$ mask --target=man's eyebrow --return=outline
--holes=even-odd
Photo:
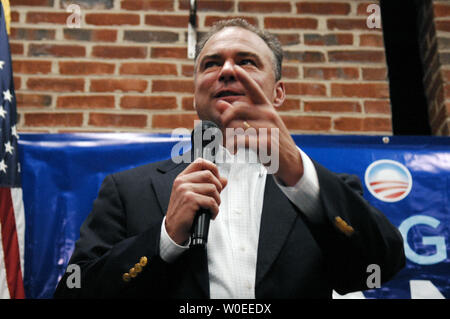
[[[210,54],[212,55],[207,55],[203,56],[200,62],[202,62],[207,59],[218,59],[222,57],[218,54]]]
[[[238,51],[237,56],[242,57],[252,57],[258,60],[260,60],[259,56],[256,54],[251,52],[247,52],[243,51],[245,52],[239,52]]]
[[[260,61],[260,57],[256,54],[252,52],[243,51],[237,53],[236,56],[241,57],[250,57],[254,58],[259,61]],[[222,56],[219,54],[209,54],[211,55],[206,55],[203,57],[202,58],[200,62],[202,62],[206,60],[207,59],[220,59]]]

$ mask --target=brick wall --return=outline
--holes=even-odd
[[[196,115],[192,104],[193,80],[193,62],[187,58],[187,42],[188,0],[11,0],[12,24],[10,39],[20,122],[19,129],[23,132],[57,132],[114,131],[167,132],[176,127],[192,127]],[[279,110],[292,133],[325,134],[392,134],[389,92],[385,54],[381,29],[368,29],[366,22],[368,16],[367,7],[371,2],[354,0],[300,1],[199,0],[198,22],[200,31],[204,31],[215,21],[227,17],[245,17],[251,22],[278,35],[286,54],[283,71],[288,97],[286,102]],[[66,26],[66,7],[72,3],[81,6],[81,29],[71,29]]]
[[[427,98],[430,123],[433,135],[439,135],[450,136],[450,30],[450,2],[447,0],[428,0],[422,2],[418,17],[420,34],[420,42],[422,59],[424,67],[424,77],[425,91]]]

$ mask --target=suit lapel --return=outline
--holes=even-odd
[[[187,167],[188,163],[182,163],[178,164],[170,160],[168,160],[161,163],[161,165],[157,169],[161,174],[155,178],[152,179],[152,184],[157,198],[161,208],[162,214],[165,215],[167,211],[171,193],[172,186],[175,178]]]
[[[178,164],[171,160],[169,160],[162,163],[157,169],[161,174],[157,178],[153,178],[152,182],[156,196],[160,205],[163,215],[165,215],[167,211],[171,193],[172,186],[175,178],[187,167],[189,163],[184,163]],[[205,298],[209,298],[209,278],[206,249],[191,249],[186,253],[188,254],[189,265],[195,281],[198,283]]]
[[[276,184],[272,175],[268,175],[266,181],[260,229],[257,258],[256,280],[255,283],[257,288],[277,257],[283,245],[286,240],[296,218],[298,213],[284,194]]]

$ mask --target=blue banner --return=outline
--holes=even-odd
[[[356,298],[450,298],[449,226],[450,210],[450,138],[428,137],[335,136],[321,136],[293,135],[295,142],[312,158],[334,172],[344,172],[358,175],[364,186],[365,198],[384,213],[403,235],[407,264],[392,280],[379,288],[357,293]],[[172,147],[178,143],[190,144],[190,137],[172,137],[167,134],[125,134],[101,133],[95,134],[22,134],[19,145],[26,223],[24,284],[27,298],[51,298],[58,281],[64,272],[79,234],[79,228],[90,211],[104,177],[108,174],[152,162],[170,158]]]

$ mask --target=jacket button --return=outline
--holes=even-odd
[[[141,272],[143,268],[142,267],[139,263],[136,263],[134,267],[134,269],[135,269],[137,273],[140,273]]]
[[[148,261],[147,257],[144,256],[140,258],[140,260],[139,264],[143,267],[144,267],[146,266]]]
[[[135,278],[137,276],[137,272],[135,268],[134,267],[129,270],[129,275],[130,273],[131,278]]]
[[[125,282],[129,282],[131,278],[130,274],[128,273],[124,273],[122,277],[123,281]]]

